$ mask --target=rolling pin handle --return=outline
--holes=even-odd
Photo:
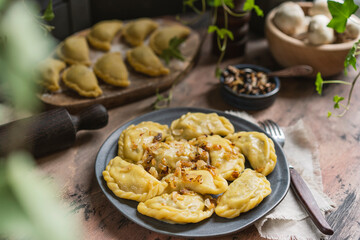
[[[106,109],[103,105],[99,104],[95,104],[87,108],[80,112],[76,115],[71,115],[71,118],[73,123],[76,130],[77,131],[82,130],[86,130],[99,129],[107,125],[108,121],[108,114]]]

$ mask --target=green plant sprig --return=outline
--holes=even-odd
[[[200,15],[203,15],[206,11],[206,5],[213,7],[213,14],[212,25],[208,26],[208,33],[216,33],[217,39],[217,44],[220,51],[220,55],[217,62],[216,67],[215,73],[216,77],[220,77],[221,72],[220,65],[225,55],[225,53],[229,39],[234,40],[233,34],[228,28],[228,15],[236,17],[242,17],[246,15],[246,13],[235,13],[232,9],[235,7],[234,0],[202,0],[202,10],[197,9],[195,5],[194,5],[197,0],[184,0],[183,3],[184,11],[186,7],[188,7]],[[255,0],[246,0],[243,7],[243,11],[245,12],[254,10],[258,16],[263,16],[263,12],[258,5],[255,4]],[[217,11],[218,7],[222,7],[224,12],[224,27],[220,28],[216,25],[217,15]]]
[[[345,32],[347,22],[351,16],[351,15],[355,13],[359,7],[355,4],[353,0],[346,0],[342,3],[332,0],[328,0],[328,8],[332,16],[331,20],[327,26],[331,28],[340,33]],[[344,116],[346,112],[350,109],[350,105],[353,91],[358,79],[360,76],[360,71],[351,82],[340,80],[323,80],[321,73],[317,73],[316,81],[315,82],[316,90],[320,96],[322,93],[322,89],[324,84],[342,84],[351,86],[347,98],[347,103],[343,104],[340,102],[345,100],[345,97],[340,96],[336,95],[333,98],[333,109],[338,109],[342,108],[344,110],[339,114],[334,116],[340,117]],[[348,53],[345,59],[344,64],[344,72],[347,76],[347,67],[352,66],[356,72],[357,70],[356,66],[357,60],[356,56],[360,54],[360,39],[352,47]],[[327,118],[333,116],[332,112],[328,110]]]

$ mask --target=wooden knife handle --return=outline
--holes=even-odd
[[[321,232],[327,235],[331,235],[335,232],[333,230],[327,222],[320,210],[310,190],[302,178],[296,170],[290,167],[291,186],[298,198],[299,199],[313,221],[314,223]]]

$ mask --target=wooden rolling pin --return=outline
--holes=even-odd
[[[108,116],[106,108],[99,104],[88,107],[76,115],[71,115],[66,109],[62,108],[54,109],[35,116],[8,123],[0,126],[0,156],[4,156],[15,150],[24,149],[32,153],[35,157],[39,157],[61,150],[65,149],[71,146],[75,143],[76,135],[77,131],[84,130],[98,129],[107,125],[108,121]]]

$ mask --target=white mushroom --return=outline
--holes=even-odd
[[[330,12],[328,8],[327,0],[315,0],[312,7],[309,10],[309,16],[322,15],[324,15],[330,18],[331,18],[331,16]]]
[[[324,15],[317,15],[313,16],[310,22],[308,32],[308,39],[310,44],[317,45],[331,43],[335,41],[334,30],[331,28],[327,27],[327,25],[330,21],[330,19]]]
[[[305,22],[305,15],[303,11],[299,5],[293,2],[283,2],[278,8],[273,20],[275,25],[283,32],[286,34],[291,35],[295,35],[300,33],[303,31]]]
[[[358,23],[354,23],[351,18],[347,21],[347,23],[346,28],[343,34],[344,34],[347,39],[351,39],[351,40],[355,39],[359,36],[360,30],[359,25]]]

